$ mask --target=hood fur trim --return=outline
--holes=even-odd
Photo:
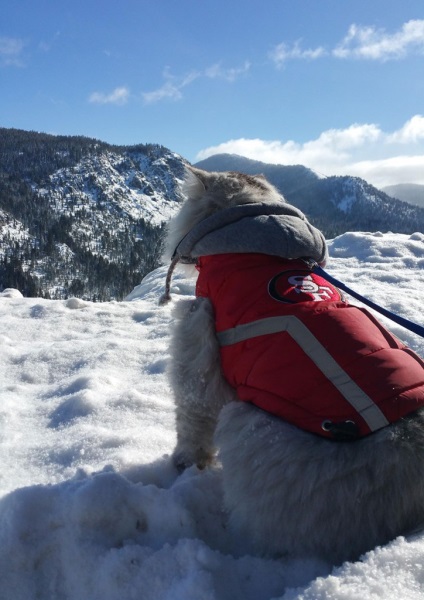
[[[323,234],[309,223],[300,210],[288,204],[256,204],[239,205],[220,211],[201,221],[179,243],[174,253],[174,257],[178,256],[182,262],[192,262],[200,256],[228,253],[259,253],[277,256],[288,259],[311,258],[323,266],[328,256],[326,243]]]

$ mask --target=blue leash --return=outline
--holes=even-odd
[[[317,265],[312,268],[314,273],[321,276],[329,282],[362,302],[385,316],[400,325],[418,335],[424,338],[424,327],[410,321],[376,304],[370,300],[362,296],[335,278],[330,275],[320,267]]]

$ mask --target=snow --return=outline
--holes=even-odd
[[[167,268],[163,266],[151,274],[122,302],[92,303],[73,298],[61,301],[22,297],[18,289],[0,292],[0,598],[7,600],[132,600],[331,600],[389,600],[422,599],[424,592],[424,533],[398,539],[365,555],[360,561],[335,568],[317,560],[272,560],[247,554],[247,540],[232,538],[226,531],[219,469],[200,471],[193,467],[179,477],[168,459],[176,440],[171,392],[165,376],[172,305],[158,306]],[[328,271],[362,294],[416,322],[422,323],[422,300],[424,293],[424,236],[376,233],[346,233],[331,241]],[[424,340],[381,317],[382,321],[420,355],[424,355]],[[194,281],[183,274],[173,276],[173,299],[193,294]]]
[[[50,176],[51,190],[33,188],[41,195],[50,194],[52,201],[52,210],[71,214],[86,209],[90,210],[90,205],[95,204],[100,200],[102,204],[117,208],[125,214],[135,220],[144,219],[154,225],[159,226],[173,216],[177,208],[173,202],[169,202],[169,194],[158,191],[151,186],[150,181],[155,178],[154,171],[162,166],[164,186],[168,185],[168,190],[172,187],[166,160],[163,156],[152,162],[144,155],[132,155],[131,159],[121,154],[109,151],[101,155],[83,158],[76,166],[60,169]],[[170,159],[181,160],[175,153],[167,153]],[[90,230],[90,224],[85,225]],[[139,184],[134,185],[135,179]],[[139,170],[135,168],[136,162]]]
[[[18,221],[12,218],[5,212],[0,209],[0,240],[9,240],[20,243],[25,240],[34,240],[33,236],[30,235],[28,230]],[[3,258],[6,251],[2,243],[0,246],[0,258]]]

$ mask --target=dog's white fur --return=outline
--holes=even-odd
[[[213,310],[209,299],[179,300],[175,312],[175,322],[171,346],[170,379],[175,396],[177,427],[177,445],[172,459],[180,469],[196,464],[202,469],[214,461],[217,446],[222,467],[225,502],[232,528],[249,536],[257,552],[270,556],[297,557],[318,557],[334,564],[358,558],[360,554],[424,524],[424,413],[419,412],[357,442],[333,442],[305,432],[244,402],[237,401],[235,392],[221,375],[219,349],[215,333]],[[207,173],[192,168],[185,191],[187,199],[180,212],[170,225],[167,251],[172,251],[180,239],[198,222],[218,210],[247,202],[284,200],[264,178],[245,177],[230,173]]]

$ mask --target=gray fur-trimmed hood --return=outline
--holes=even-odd
[[[322,233],[308,222],[301,211],[288,203],[260,204],[255,203],[235,206],[218,212],[203,220],[194,227],[190,231],[180,242],[174,252],[174,257],[178,257],[181,262],[194,262],[196,258],[203,256],[228,253],[259,253],[277,256],[288,259],[310,258],[323,265],[328,257],[326,241]]]
[[[297,208],[287,203],[251,203],[231,207],[217,212],[202,220],[189,231],[179,243],[174,252],[171,265],[167,276],[165,292],[161,299],[161,304],[170,299],[169,289],[173,270],[177,262],[188,263],[195,263],[197,258],[204,256],[229,253],[258,253],[276,256],[287,259],[309,258],[324,266],[328,257],[327,245],[323,234],[308,222],[304,214]]]

